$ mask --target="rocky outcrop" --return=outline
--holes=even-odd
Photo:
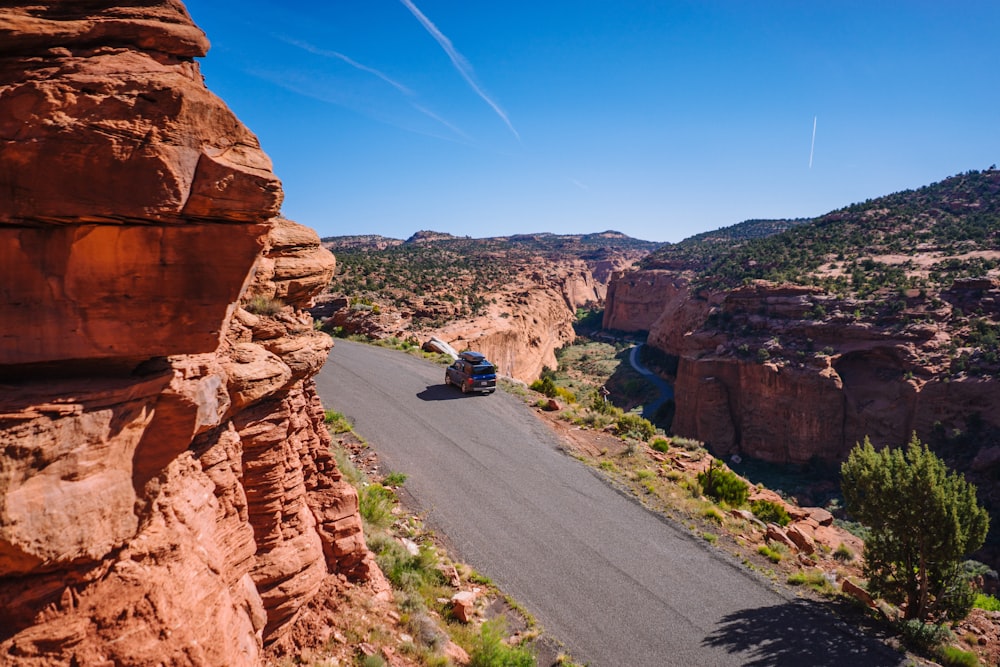
[[[544,367],[556,368],[558,364],[554,353],[575,338],[574,324],[577,308],[600,301],[598,286],[584,262],[575,260],[530,272],[508,290],[491,296],[495,301],[481,317],[455,320],[433,331],[433,335],[445,341],[459,351],[470,349],[481,352],[496,365],[501,374],[527,382],[538,378]]]
[[[813,287],[759,283],[726,292],[692,291],[683,272],[652,270],[628,274],[612,282],[604,326],[627,330],[648,328],[650,344],[679,358],[675,387],[676,405],[673,432],[705,441],[719,457],[740,453],[779,463],[805,463],[814,458],[836,462],[866,436],[879,445],[904,445],[914,431],[926,442],[936,433],[961,432],[972,422],[1000,429],[1000,393],[995,378],[953,372],[948,366],[952,347],[962,348],[962,337],[948,323],[949,309],[972,305],[986,313],[1000,293],[995,281],[960,281],[939,296],[914,294],[894,317],[879,322],[857,316],[863,304],[837,299]]]
[[[311,380],[332,345],[305,310],[332,275],[333,259],[312,231],[277,216],[282,189],[256,139],[206,88],[192,58],[206,54],[207,42],[179,2],[7,4],[0,12],[0,293],[0,653],[5,664],[259,665],[266,645],[281,638],[301,608],[333,575],[364,579],[373,567],[362,536],[356,496],[331,461],[323,411]]]

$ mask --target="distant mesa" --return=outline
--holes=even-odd
[[[447,233],[423,230],[415,233],[409,238],[405,242],[411,244],[427,243],[431,242],[451,240],[461,238]],[[471,237],[463,237],[468,239]]]

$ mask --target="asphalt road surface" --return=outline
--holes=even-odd
[[[387,469],[408,474],[405,488],[431,528],[447,537],[458,557],[490,578],[534,615],[548,634],[560,640],[576,661],[596,667],[769,665],[858,667],[903,664],[903,658],[805,601],[797,601],[701,541],[613,489],[588,467],[560,451],[557,438],[520,400],[499,390],[493,395],[467,395],[443,384],[444,368],[400,352],[339,340],[317,381],[325,407],[343,412],[378,453]]]

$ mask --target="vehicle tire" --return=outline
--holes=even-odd
[[[464,381],[461,385],[461,390],[463,394],[467,394],[468,392],[468,386]]]
[[[450,377],[446,372],[445,380],[445,384],[446,386],[450,386],[452,384],[451,381]]]

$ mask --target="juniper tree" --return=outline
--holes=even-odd
[[[848,513],[872,531],[864,549],[864,571],[871,593],[891,601],[906,603],[905,618],[923,620],[942,615],[957,618],[966,616],[971,607],[973,592],[962,572],[961,563],[967,555],[982,546],[988,530],[989,520],[987,513],[976,501],[976,488],[959,473],[950,470],[914,434],[906,448],[887,448],[876,451],[868,438],[853,449],[841,469],[843,491]]]

